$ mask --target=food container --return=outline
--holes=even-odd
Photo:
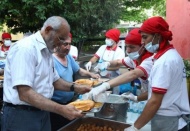
[[[80,118],[73,121],[67,125],[58,130],[59,131],[77,131],[77,130],[81,125],[82,124],[88,124],[102,127],[106,127],[105,126],[114,129],[111,131],[122,131],[126,128],[130,126],[132,125],[130,125],[125,123],[119,122],[114,121],[100,118],[93,117],[89,117],[85,116],[87,117]]]
[[[129,105],[127,101],[120,95],[110,94],[107,100],[104,104],[100,111],[94,114],[95,118],[96,117],[107,119],[123,122],[126,122],[127,110]]]

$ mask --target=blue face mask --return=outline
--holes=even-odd
[[[139,58],[140,56],[139,52],[143,46],[141,46],[139,50],[135,52],[129,53],[126,52],[126,53],[130,59],[135,60]]]
[[[153,45],[152,42],[154,40],[155,36],[155,34],[152,40],[152,41],[145,45],[146,50],[149,52],[153,53],[157,52],[157,50],[159,47],[159,40],[158,43]]]

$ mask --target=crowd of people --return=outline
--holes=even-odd
[[[147,103],[142,113],[132,126],[125,129],[125,131],[138,131],[151,120],[151,131],[187,131],[187,121],[183,118],[190,114],[190,109],[187,90],[186,79],[183,60],[176,50],[170,42],[173,36],[168,24],[162,17],[153,17],[145,20],[140,28],[132,29],[125,38],[126,50],[126,58],[124,51],[118,46],[120,31],[115,28],[108,30],[105,34],[105,45],[102,45],[90,60],[85,66],[86,70],[80,67],[76,61],[78,56],[77,49],[72,47],[72,36],[69,24],[65,18],[58,16],[52,16],[47,19],[39,31],[18,41],[11,45],[11,35],[5,32],[2,36],[1,56],[6,58],[6,62],[4,70],[3,101],[3,107],[1,113],[1,130],[6,131],[10,130],[29,131],[55,131],[73,120],[84,116],[83,112],[78,110],[73,106],[67,104],[76,99],[78,94],[85,94],[90,99],[97,100],[100,94],[108,90],[112,89],[114,94],[119,94],[119,85],[139,79],[141,83],[141,93],[138,97],[131,93],[125,93],[121,96],[136,102],[147,100]],[[82,76],[86,76],[97,79],[102,76],[90,72],[91,66],[100,60],[103,62],[106,69],[107,73],[104,77],[111,79],[94,88],[87,85],[82,85],[73,83],[73,75],[78,73]],[[119,69],[123,65],[131,70],[120,75]],[[100,70],[98,65],[96,69]]]

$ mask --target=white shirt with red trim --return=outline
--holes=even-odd
[[[72,45],[71,45],[69,53],[72,57],[76,60],[78,56],[78,51],[77,47],[76,47]]]
[[[180,116],[183,114],[190,114],[190,109],[189,105],[187,89],[186,80],[186,75],[184,69],[185,69],[183,61],[181,57],[177,52],[175,49],[170,49],[163,54],[157,59],[154,59],[154,64],[151,71],[150,76],[148,79],[150,84],[149,91],[148,90],[149,95],[148,98],[150,98],[152,93],[152,92],[164,94],[164,96],[160,107],[158,111],[157,112],[158,115],[171,116]],[[186,125],[186,123],[181,117],[179,120],[179,129],[180,129]]]
[[[103,60],[104,61],[110,61],[119,59],[123,59],[125,57],[125,53],[124,52],[121,48],[117,46],[113,49],[110,48],[106,45],[102,45],[95,54],[94,56],[98,58]],[[120,75],[119,70],[115,71],[109,71],[111,75],[111,77],[115,77],[119,75],[119,73]]]
[[[139,79],[141,83],[141,91],[144,92],[148,91],[148,80],[149,74],[153,64],[152,57],[151,55],[151,57],[144,59],[142,63],[138,66],[137,65],[133,60],[128,57],[124,57],[126,58],[122,59],[122,62],[126,67],[131,68],[133,69],[138,68],[142,70],[144,73],[146,75],[140,78]]]

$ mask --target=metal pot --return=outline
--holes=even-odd
[[[127,110],[129,105],[125,99],[124,101],[120,95],[118,95],[110,94],[109,98],[108,99],[104,104],[101,110],[100,111],[100,112],[95,113],[94,116],[97,117],[113,120],[122,122],[126,122],[126,120]]]

